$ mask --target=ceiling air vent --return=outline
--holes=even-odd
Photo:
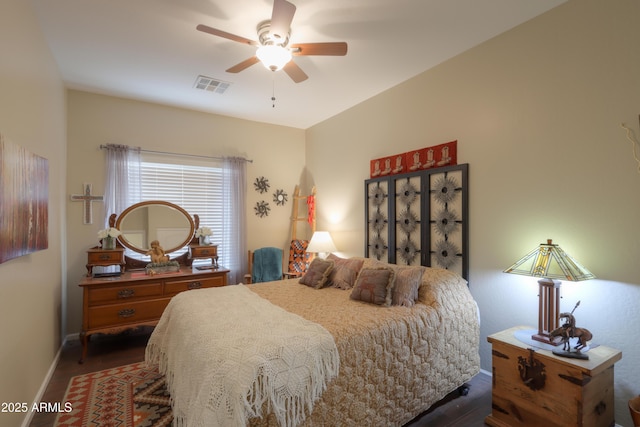
[[[199,75],[195,81],[194,88],[211,92],[222,94],[228,89],[231,83],[215,79],[207,76]]]

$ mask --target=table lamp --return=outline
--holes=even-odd
[[[559,345],[549,336],[550,332],[559,327],[560,303],[560,280],[555,279],[565,279],[571,281],[580,281],[596,278],[593,274],[562,250],[557,244],[553,244],[550,238],[546,244],[542,243],[535,249],[504,271],[505,273],[518,274],[542,278],[538,280],[539,286],[539,301],[538,332],[531,336],[533,340],[553,345]]]
[[[307,252],[312,253],[328,253],[333,252],[337,250],[331,237],[328,231],[315,231],[306,249]]]

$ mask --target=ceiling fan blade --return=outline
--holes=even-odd
[[[287,63],[283,68],[285,72],[295,83],[299,83],[309,78],[304,71],[292,60]]]
[[[271,36],[276,42],[279,40],[285,41],[289,34],[291,25],[296,9],[295,5],[285,0],[274,0],[273,8],[269,32]]]
[[[256,46],[260,45],[258,42],[239,36],[217,29],[201,24],[196,27],[197,30],[217,36],[241,43]]]
[[[226,72],[233,73],[238,73],[255,64],[259,62],[259,59],[255,56],[252,57],[247,59],[237,64],[226,70]]]
[[[326,42],[324,43],[303,43],[293,44],[289,46],[293,55],[301,56],[306,55],[318,55],[341,56],[347,55],[347,42]]]

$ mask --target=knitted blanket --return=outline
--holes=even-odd
[[[146,362],[158,366],[161,373],[166,375],[168,389],[171,395],[175,422],[177,426],[245,426],[250,418],[262,416],[262,409],[274,412],[280,426],[296,426],[303,422],[329,381],[338,375],[339,357],[333,337],[322,326],[290,313],[255,294],[242,285],[181,292],[171,300],[151,337],[146,350]]]
[[[253,254],[252,283],[257,283],[273,281],[282,279],[282,248],[266,247],[255,250]]]

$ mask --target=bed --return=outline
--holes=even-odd
[[[479,373],[479,314],[465,280],[450,271],[436,268],[397,266],[366,258],[341,259],[332,255],[324,262],[333,264],[313,277],[315,260],[306,276],[310,284],[294,279],[249,285],[228,286],[222,293],[219,288],[186,292],[174,297],[151,337],[146,351],[146,360],[166,375],[177,425],[223,425],[388,426],[405,424]],[[264,378],[265,364],[249,369],[247,365],[254,357],[237,356],[233,348],[216,348],[218,342],[226,342],[225,329],[243,325],[258,335],[264,335],[258,328],[264,326],[266,331],[278,330],[279,316],[289,316],[298,323],[293,329],[310,331],[304,338],[304,347],[317,344],[303,359],[315,366],[307,398],[282,411],[282,402],[273,401],[258,392],[269,382]],[[212,399],[214,395],[219,405],[242,412],[242,422],[207,418]],[[236,379],[252,369],[258,374],[257,380],[244,389],[228,386],[223,390],[219,384],[222,375]],[[279,337],[277,354],[287,353],[300,338]],[[386,295],[368,286],[367,276],[381,278]],[[247,298],[246,308],[238,309],[226,299]],[[181,311],[173,307],[174,301],[190,298]],[[232,347],[242,343],[243,334],[233,333]],[[240,403],[234,403],[228,392],[235,393]],[[269,319],[259,319],[259,312],[266,312]],[[169,357],[179,351],[180,357]],[[220,361],[226,354],[230,360]]]

